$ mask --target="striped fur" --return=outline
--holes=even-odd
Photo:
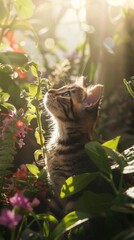
[[[60,205],[63,207],[65,201],[60,200],[59,196],[61,188],[66,179],[71,176],[86,172],[90,172],[95,170],[94,165],[89,160],[86,154],[84,149],[84,145],[91,140],[93,129],[95,125],[98,113],[98,109],[99,103],[102,93],[103,85],[97,85],[91,88],[85,88],[77,84],[72,85],[67,85],[59,89],[50,89],[46,95],[44,101],[46,110],[47,110],[49,115],[51,116],[54,123],[54,129],[50,141],[48,145],[47,164],[47,168],[50,180]]]

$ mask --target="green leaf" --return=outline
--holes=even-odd
[[[3,0],[0,0],[0,22],[6,17],[7,13],[7,9],[6,5]]]
[[[101,214],[103,212],[107,211],[110,207],[114,198],[113,195],[109,194],[103,194],[105,193],[99,194],[97,194],[93,192],[89,191],[85,192],[84,193],[81,197],[80,197],[76,203],[76,207],[77,211],[83,212],[89,214],[95,215],[97,214]]]
[[[123,172],[123,174],[130,174],[134,173],[134,163],[133,165],[129,165],[124,167]]]
[[[8,93],[3,93],[1,98],[2,102],[4,102],[8,101],[8,100],[10,96]]]
[[[60,195],[61,198],[67,197],[80,191],[85,188],[85,187],[99,176],[99,173],[83,173],[83,174],[71,177],[70,177],[66,180],[64,185],[62,187]]]
[[[35,97],[37,93],[38,87],[38,85],[34,84],[30,84],[29,87],[29,92],[32,97]]]
[[[37,78],[38,78],[40,71],[39,70],[39,66],[36,62],[32,61],[28,63],[29,66],[34,77],[35,76]]]
[[[134,98],[134,92],[131,86],[131,81],[127,81],[126,79],[123,79],[124,84],[125,84],[128,91],[133,98]]]
[[[31,103],[31,102],[27,104],[28,110],[26,113],[26,115],[30,115],[28,114],[32,115],[30,114],[35,115],[36,111],[36,107],[32,104]]]
[[[89,157],[102,172],[106,174],[111,175],[112,173],[109,161],[108,160],[107,155],[105,151],[101,145],[97,142],[92,142],[87,144],[86,143],[85,148],[87,153]]]
[[[134,187],[130,187],[132,188],[127,189],[126,193],[127,195],[128,196],[134,199]]]
[[[14,73],[12,72],[14,71],[12,66],[8,64],[4,64],[0,63],[0,71],[3,72],[10,74]]]
[[[44,85],[48,86],[52,86],[51,85],[50,81],[46,78],[42,78],[41,81],[41,85],[43,85],[44,87]]]
[[[44,231],[46,237],[48,237],[50,231],[49,226],[49,225],[48,221],[44,221],[43,223],[43,227]]]
[[[134,146],[131,146],[131,147],[123,151],[123,155],[124,155],[127,161],[127,162],[132,161],[134,161]]]
[[[16,18],[16,20],[11,27],[11,28],[13,31],[17,29],[18,30],[23,30],[21,31],[25,30],[24,31],[28,30],[32,32],[34,36],[34,41],[35,39],[38,44],[39,41],[38,36],[34,28],[31,23],[27,20],[23,21],[25,20],[17,20]]]
[[[134,214],[134,203],[129,203],[127,204],[114,205],[111,207],[111,211],[112,209],[113,211],[127,214]]]
[[[41,157],[42,155],[42,151],[43,150],[39,149],[35,151],[34,154],[35,161],[38,161],[40,155]]]
[[[115,198],[111,207],[111,211],[112,210],[116,212],[119,212],[127,214],[134,214],[134,188],[129,188],[125,193],[117,195],[117,197]]]
[[[103,148],[104,148],[108,155],[112,157],[112,160],[113,158],[115,162],[116,161],[119,165],[121,172],[122,172],[127,163],[125,160],[124,156],[118,152],[109,148],[108,148],[104,146]]]
[[[96,70],[96,65],[92,62],[90,66],[89,77],[89,82],[92,82],[93,81]]]
[[[88,215],[84,216],[86,215],[80,212],[76,212],[74,211],[66,215],[54,230],[50,235],[49,238],[49,240],[58,240],[63,233],[70,230],[71,229],[84,222],[88,220],[88,217],[85,217]]]
[[[33,164],[26,164],[26,166],[30,172],[31,173],[35,176],[38,177],[39,172],[40,172],[37,166]]]
[[[38,72],[35,66],[31,66],[31,69],[33,76],[38,77]]]
[[[52,215],[44,214],[39,214],[35,216],[38,218],[36,219],[42,220],[46,220],[55,224],[56,226],[58,224],[58,220]]]
[[[40,136],[38,129],[36,129],[35,132],[35,137],[38,144],[41,145],[41,141]],[[44,131],[42,131],[42,141],[44,142],[42,142],[44,145],[45,139],[43,135]]]
[[[131,228],[130,228],[126,230],[123,231],[114,237],[113,240],[133,240],[134,238],[134,227],[133,227]]]
[[[113,150],[116,150],[120,139],[122,137],[118,136],[117,137],[106,142],[101,145],[109,148]]]
[[[0,104],[7,109],[9,111],[16,111],[16,110],[15,106],[9,103],[5,102],[5,103]]]
[[[25,54],[21,53],[11,52],[2,52],[0,55],[0,62],[7,64],[5,65],[11,64],[13,67],[13,65],[15,66],[19,66],[19,67],[27,63],[28,62],[28,58]]]
[[[18,14],[23,18],[30,18],[33,14],[34,6],[32,2],[32,0],[14,0],[15,7]]]
[[[33,115],[30,114],[26,116],[28,124],[29,125],[33,119],[37,117],[35,114]]]

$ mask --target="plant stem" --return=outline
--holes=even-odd
[[[134,92],[131,87],[130,85],[130,81],[129,83],[126,79],[123,79],[124,84],[125,84],[128,91],[133,98],[134,98]]]
[[[109,181],[109,183],[114,191],[114,192],[117,196],[119,193],[113,181],[113,179],[112,174],[109,179],[107,176],[106,176],[101,172],[100,171],[100,176],[106,180],[108,183]]]
[[[37,218],[35,213],[33,212],[31,212],[31,214],[33,217],[35,221],[36,221],[40,231],[41,236],[39,236],[43,239],[44,232],[43,231],[39,221],[38,222],[38,218]]]
[[[15,237],[15,229],[14,227],[11,231],[11,240],[17,240]]]
[[[43,131],[41,119],[41,113],[39,107],[39,105],[36,105],[36,106],[37,122],[39,135],[41,147],[43,160],[45,159],[45,151],[44,140]],[[39,100],[39,99],[41,92],[41,80],[39,74],[40,74],[38,70],[38,78],[37,76],[38,83],[38,87],[36,97],[37,103]]]
[[[20,239],[20,235],[22,231],[23,225],[24,225],[26,219],[26,216],[23,217],[22,221],[21,221],[21,224],[19,228],[18,232],[16,237],[16,239],[14,239],[14,240],[19,240]],[[12,239],[13,240],[13,239]]]

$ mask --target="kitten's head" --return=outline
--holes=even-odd
[[[83,81],[79,81],[74,84],[68,85],[66,85],[58,89],[49,89],[45,96],[45,106],[49,114],[55,117],[58,121],[67,122],[73,122],[77,123],[84,122],[95,121],[97,117],[99,103],[102,95],[103,90],[103,86],[99,84],[92,87],[87,87],[87,88],[83,86]]]

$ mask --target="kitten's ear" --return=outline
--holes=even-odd
[[[103,85],[99,84],[98,85],[92,86],[88,91],[87,95],[87,99],[85,108],[86,110],[90,110],[98,105],[101,98],[102,97],[103,89],[104,88]]]
[[[86,87],[86,77],[82,76],[78,78],[77,78],[75,82],[77,86],[78,85],[81,87]]]

